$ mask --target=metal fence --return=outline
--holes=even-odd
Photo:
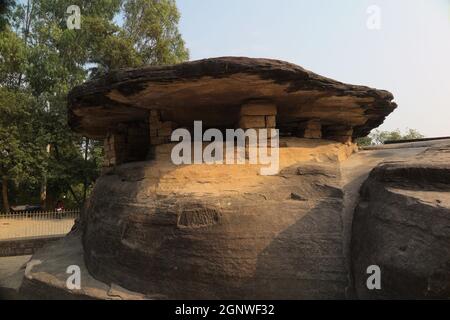
[[[59,235],[63,235],[69,232],[74,224],[75,219],[79,217],[81,211],[77,210],[67,210],[59,212],[54,211],[48,212],[22,212],[0,213],[0,240],[5,240],[35,237]]]

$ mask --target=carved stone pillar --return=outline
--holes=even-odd
[[[159,145],[171,142],[171,135],[173,130],[177,128],[177,123],[170,121],[161,121],[161,114],[159,110],[151,110],[149,117],[149,125],[150,145]]]
[[[322,126],[319,119],[309,119],[311,120],[304,121],[300,123],[299,124],[296,134],[299,137],[311,139],[321,139],[322,137]]]
[[[338,141],[344,143],[348,143],[352,142],[353,128],[349,126],[332,126],[325,129],[325,137],[326,139]]]
[[[254,128],[254,129],[263,128],[275,128],[276,124],[276,120],[277,108],[275,104],[269,102],[259,101],[253,101],[242,105],[240,113],[239,127],[243,129]]]
[[[124,160],[124,151],[126,146],[126,142],[125,135],[120,132],[110,132],[107,136],[104,141],[104,153],[105,153],[103,165],[106,167],[109,167],[121,164]]]

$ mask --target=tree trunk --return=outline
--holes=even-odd
[[[41,183],[40,194],[40,204],[45,210],[47,207],[47,178],[45,174]]]
[[[87,178],[87,174],[88,173],[84,172],[84,176],[83,191],[83,206],[86,201],[87,193],[87,189],[88,183]],[[85,147],[84,160],[85,170],[87,166],[86,164],[88,159],[88,157],[89,146],[90,140],[86,136],[85,141]]]
[[[47,172],[44,172],[41,184],[40,195],[40,202],[41,206],[45,209],[47,209]],[[50,156],[50,152],[51,146],[49,143],[46,147],[46,151],[49,156]]]
[[[10,212],[10,207],[8,197],[8,180],[6,176],[5,176],[3,177],[2,178],[2,193],[3,207],[5,212],[8,213]]]

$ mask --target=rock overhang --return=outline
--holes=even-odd
[[[339,128],[351,128],[353,138],[367,135],[372,129],[380,125],[384,120],[396,107],[393,96],[390,92],[357,85],[346,84],[316,74],[291,63],[277,60],[239,57],[224,57],[200,60],[169,66],[151,66],[138,69],[127,69],[114,71],[76,87],[69,93],[68,105],[69,111],[69,125],[75,131],[93,138],[104,138],[110,130],[122,122],[138,121],[146,118],[149,110],[158,109],[165,121],[173,121],[183,127],[188,127],[195,120],[203,120],[204,127],[227,128],[234,128],[239,119],[239,111],[242,105],[249,101],[268,101],[276,105],[278,110],[276,123],[281,132],[289,132],[298,122],[313,119],[320,119],[322,127]]]

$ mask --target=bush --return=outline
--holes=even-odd
[[[415,129],[407,129],[405,133],[403,133],[398,129],[392,131],[384,131],[376,130],[369,134],[368,136],[359,138],[356,141],[359,146],[363,146],[376,145],[384,144],[385,140],[386,141],[392,140],[391,141],[403,140],[418,139],[426,137]]]

